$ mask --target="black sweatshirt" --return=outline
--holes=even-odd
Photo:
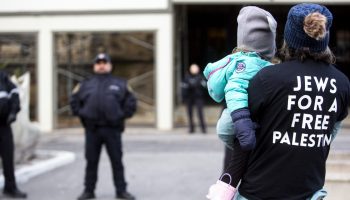
[[[124,123],[125,119],[131,117],[136,110],[137,101],[134,95],[129,90],[127,86],[127,81],[123,79],[115,77],[108,73],[109,74],[97,74],[83,81],[78,88],[71,96],[70,103],[73,114],[78,116],[82,119],[83,125],[87,127],[102,126],[115,126],[124,129]]]
[[[239,189],[239,193],[250,200],[281,200],[299,200],[311,197],[313,193],[322,188],[325,182],[326,162],[328,156],[334,124],[343,120],[348,114],[350,88],[348,78],[334,67],[322,62],[318,62],[311,60],[302,61],[293,60],[262,69],[251,81],[248,89],[249,99],[249,108],[253,118],[260,126],[256,133],[257,145],[255,149],[249,153],[241,151],[236,151],[228,171],[232,173],[244,173]],[[236,158],[245,168],[245,172],[241,167],[234,166]]]

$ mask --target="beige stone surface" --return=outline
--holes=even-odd
[[[31,159],[35,156],[34,152],[36,147],[39,140],[40,134],[39,128],[37,124],[30,121],[29,118],[29,105],[30,83],[30,76],[28,72],[18,78],[12,77],[13,82],[16,84],[19,90],[21,109],[17,116],[17,120],[11,125],[14,137],[15,147],[15,162],[18,163],[25,162]]]

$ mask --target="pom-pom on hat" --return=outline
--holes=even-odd
[[[307,3],[303,3],[294,6],[290,9],[285,26],[284,35],[284,39],[287,44],[289,48],[296,49],[308,48],[310,52],[321,52],[326,50],[328,46],[329,40],[329,31],[332,24],[333,17],[331,12],[324,6],[316,4]]]

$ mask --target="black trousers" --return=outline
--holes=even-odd
[[[112,127],[99,126],[92,129],[86,129],[85,138],[86,136],[85,151],[85,155],[87,163],[86,167],[85,182],[85,190],[88,191],[93,192],[95,188],[97,180],[98,165],[100,157],[102,146],[105,145],[106,147],[107,153],[110,159],[111,164],[113,173],[113,180],[117,191],[121,192],[126,190],[126,182],[124,176],[124,169],[122,161],[122,150],[121,133],[120,129]]]
[[[16,189],[16,182],[14,172],[14,143],[12,131],[10,125],[0,125],[0,155],[2,160],[4,179],[5,177],[5,185],[4,189],[10,191]]]
[[[204,134],[206,131],[206,124],[204,119],[203,110],[204,103],[202,99],[200,98],[192,98],[188,99],[186,103],[187,105],[187,109],[189,124],[190,132],[194,132],[195,130],[195,125],[193,119],[193,107],[196,107],[200,124],[201,128],[201,130]]]

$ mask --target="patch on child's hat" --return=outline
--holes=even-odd
[[[240,62],[236,64],[238,65],[237,66],[235,71],[238,73],[245,71],[246,67],[245,63],[241,62]]]

